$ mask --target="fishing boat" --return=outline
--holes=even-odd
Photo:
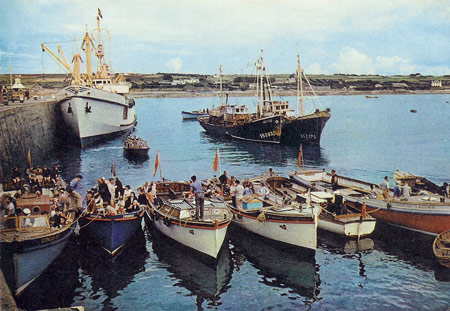
[[[205,197],[204,206],[204,215],[203,219],[194,219],[196,209],[194,200],[188,197],[190,186],[188,182],[167,182],[163,181],[156,183],[156,195],[157,199],[150,203],[146,212],[146,221],[151,223],[156,229],[166,236],[184,245],[213,258],[217,258],[219,252],[223,244],[228,227],[231,221],[232,215],[226,203],[223,199],[210,197]]]
[[[140,138],[133,137],[127,136],[126,141],[125,139],[123,143],[124,155],[130,157],[134,157],[139,158],[148,157],[148,152],[150,148],[149,147],[146,141]]]
[[[300,143],[307,143],[320,144],[321,133],[326,123],[330,117],[329,109],[321,111],[317,109],[313,113],[305,115],[303,107],[303,97],[302,78],[303,72],[300,68],[300,62],[298,56],[298,68],[297,72],[298,80],[298,97],[297,110],[296,114],[290,109],[288,101],[277,101],[272,99],[272,95],[270,79],[266,74],[265,67],[263,63],[263,56],[261,50],[261,55],[256,63],[257,75],[256,98],[258,103],[256,112],[250,113],[245,106],[226,106],[219,109],[211,110],[208,116],[198,118],[199,123],[205,130],[208,133],[226,136],[241,140],[269,143],[280,144],[298,145]],[[301,115],[299,115],[299,110],[301,102]]]
[[[372,98],[378,98],[378,96],[374,95],[366,95],[365,98],[369,98],[367,99]]]
[[[311,205],[310,202],[299,202],[295,189],[287,189],[289,181],[286,177],[273,176],[265,178],[264,175],[260,177],[251,179],[256,193],[243,198],[242,208],[231,206],[233,214],[233,223],[240,227],[265,238],[287,246],[301,247],[315,251],[317,246],[317,232],[318,216],[321,208],[317,205]]]
[[[122,75],[114,75],[105,59],[103,42],[101,40],[101,32],[100,21],[102,17],[100,10],[97,19],[97,47],[94,46],[94,39],[87,31],[82,41],[82,48],[85,52],[87,74],[80,74],[80,63],[81,57],[78,53],[73,56],[74,68],[72,69],[58,45],[58,49],[62,57],[60,58],[43,43],[41,45],[43,51],[48,51],[71,75],[71,85],[65,87],[56,93],[56,97],[63,118],[72,135],[78,139],[82,147],[88,146],[111,137],[117,136],[124,132],[132,129],[136,125],[135,103],[133,99],[128,97],[130,86]],[[97,72],[93,73],[91,67],[91,55],[93,51],[99,66]]]
[[[133,211],[128,211],[121,213],[114,214],[114,215],[97,211],[93,213],[84,213],[80,216],[79,221],[81,230],[80,231],[81,234],[85,234],[108,253],[112,256],[116,255],[123,246],[128,242],[130,238],[141,226],[142,220],[145,210],[145,205],[140,205]]]
[[[393,189],[389,189],[389,198],[385,198],[381,195],[382,191],[379,185],[339,175],[338,179],[339,191],[343,198],[345,206],[361,213],[364,206],[366,212],[378,220],[396,226],[422,233],[435,236],[449,229],[450,229],[450,200],[441,195],[425,190],[413,191],[395,198]],[[318,187],[323,187],[328,192],[332,192],[331,187],[331,174],[323,171],[300,171],[292,172],[291,178],[302,184],[315,182]]]
[[[450,268],[450,230],[448,230],[438,235],[434,241],[433,246],[433,251],[435,255],[438,259],[440,264],[448,268]]]
[[[182,119],[185,120],[197,120],[197,118],[202,117],[208,116],[208,110],[203,109],[203,110],[186,111],[182,111]]]
[[[49,195],[27,194],[16,200],[17,205],[16,216],[0,218],[1,269],[12,292],[17,296],[21,294],[54,260],[61,253],[70,237],[74,231],[76,223],[73,212],[65,214],[66,221],[57,226],[51,222],[51,199]],[[0,199],[2,205],[6,196],[5,193]]]

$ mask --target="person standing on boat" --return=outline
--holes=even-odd
[[[115,179],[115,195],[116,199],[120,199],[118,198],[123,197],[124,191],[123,185],[118,176],[116,176]]]
[[[409,198],[411,194],[411,188],[406,181],[405,181],[401,183],[401,196],[405,198]]]
[[[386,177],[385,175],[384,180],[380,185],[380,186],[382,190],[382,194],[385,200],[389,198],[389,179],[387,175]]]
[[[99,178],[98,181],[98,192],[104,202],[110,202],[111,200],[111,194],[108,187],[106,183],[106,179],[102,178]]]
[[[332,176],[331,177],[331,181],[332,189],[333,191],[337,191],[339,186],[338,185],[338,177],[334,169],[331,172]]]
[[[196,209],[195,219],[201,219],[202,221],[204,214],[204,195],[203,186],[201,182],[197,180],[196,176],[194,175],[190,177],[192,182],[190,186],[190,187],[194,193],[195,197]]]
[[[70,200],[70,208],[68,209],[75,209],[75,208],[79,211],[83,210],[82,209],[82,198],[79,192],[82,188],[80,182],[83,177],[81,176],[83,175],[78,175],[73,179],[72,179],[66,190],[69,194]]]
[[[242,201],[244,194],[244,190],[245,190],[243,186],[238,179],[237,181],[236,179],[236,208],[241,209],[242,209]]]

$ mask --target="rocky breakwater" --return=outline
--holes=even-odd
[[[48,100],[31,100],[24,103],[0,107],[0,182],[10,176],[13,166],[16,165],[22,170],[27,166],[27,158],[28,150],[30,150],[31,158],[33,164],[38,164],[45,160],[54,148],[59,136],[58,131],[61,131],[61,118],[55,99]]]

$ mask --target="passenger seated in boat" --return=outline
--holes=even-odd
[[[261,197],[259,198],[264,201],[266,196],[266,195],[270,193],[269,189],[267,188],[265,184],[264,183],[260,189],[259,188],[259,193],[257,194]]]
[[[223,193],[220,187],[218,186],[216,186],[214,192],[213,196],[220,199],[224,199]]]
[[[49,187],[51,182],[51,174],[47,167],[46,168],[45,164],[42,170],[43,184],[41,184],[45,187]]]
[[[126,201],[130,195],[131,191],[130,185],[126,185],[124,189],[123,199]]]
[[[115,207],[117,214],[122,214],[126,211],[124,210],[125,200],[124,202],[123,197],[120,197],[118,201],[116,203],[116,209]]]
[[[371,189],[368,195],[368,198],[371,199],[376,199],[378,198],[378,194],[375,190],[375,186],[372,184],[371,183],[370,188]]]
[[[8,197],[5,198],[2,205],[2,209],[4,212],[5,217],[12,217],[16,216],[16,209],[12,201],[12,198],[8,196]]]
[[[401,182],[401,196],[404,198],[410,198],[411,193],[412,189],[411,188],[408,184],[407,182]]]
[[[94,198],[95,206],[95,210],[92,211],[92,213],[98,212],[98,209],[101,208],[102,208],[103,204],[103,200],[100,195],[99,193],[95,193],[93,197]]]
[[[153,204],[154,202],[155,204],[155,198],[152,193],[151,187],[150,186],[147,190],[147,191],[146,195],[149,202]]]
[[[138,205],[137,200],[137,199],[135,195],[134,191],[131,191],[129,196],[125,202],[125,204],[124,208],[127,212],[132,210],[134,202],[136,202]]]
[[[247,182],[247,184],[245,188],[244,186],[244,191],[243,195],[245,196],[252,195],[254,192],[253,184],[251,182]]]
[[[88,192],[86,195],[86,211],[88,214],[93,213],[93,211],[97,209],[96,206],[95,200],[91,192]]]
[[[341,215],[343,211],[343,198],[339,191],[335,191],[334,194],[334,196],[327,208],[329,212],[330,212],[337,215]]]
[[[315,192],[319,191],[317,188],[316,183],[312,183],[310,188],[310,192]]]
[[[66,222],[67,217],[66,216],[62,211],[61,209],[57,208],[55,209],[55,213],[53,217],[53,226],[56,227],[60,227],[60,226],[65,224]]]
[[[139,194],[137,200],[139,203],[140,204],[144,205],[148,205],[148,199],[144,192],[143,188],[139,186],[138,191]]]
[[[12,176],[12,181],[16,190],[20,189],[21,175],[21,174],[17,166],[16,165],[13,169]]]
[[[112,216],[118,215],[117,214],[117,212],[115,208],[109,204],[106,204],[106,213],[107,213]]]

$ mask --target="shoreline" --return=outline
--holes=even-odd
[[[331,96],[335,95],[352,96],[368,96],[391,95],[414,95],[437,94],[450,94],[450,89],[442,89],[440,90],[428,90],[424,91],[414,90],[366,91],[339,90],[333,91],[322,91],[314,92],[318,96]],[[136,91],[131,90],[129,95],[135,98],[185,98],[208,97],[219,97],[219,91],[182,91],[178,90]],[[228,94],[229,97],[255,97],[255,90],[251,91],[235,91],[223,92],[224,94]],[[297,91],[273,91],[273,97],[292,96],[297,96]],[[304,96],[313,96],[313,92],[304,92]]]

